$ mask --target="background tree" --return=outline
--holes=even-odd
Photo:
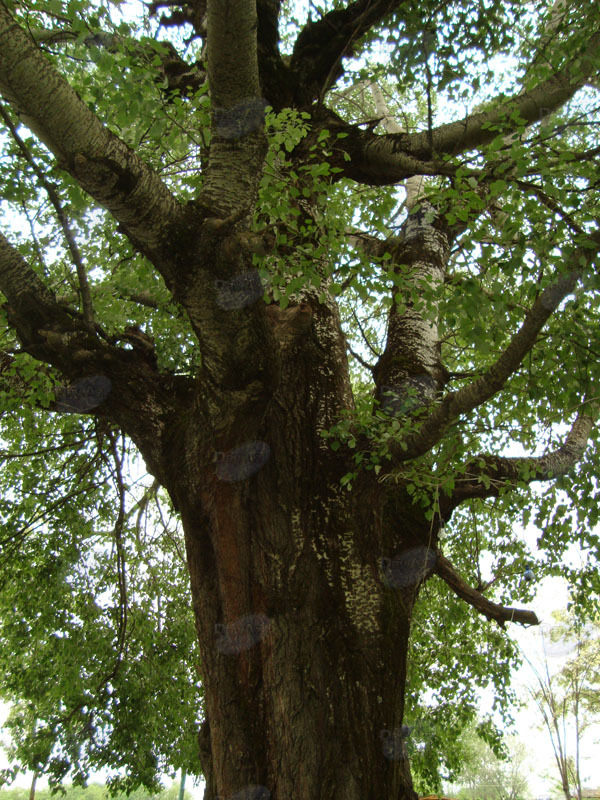
[[[529,687],[529,693],[539,712],[551,742],[557,768],[560,778],[560,788],[566,800],[582,799],[582,782],[580,752],[583,735],[598,719],[600,692],[600,640],[597,635],[598,630],[589,624],[585,627],[571,615],[555,613],[558,624],[553,627],[549,637],[549,648],[560,651],[561,641],[566,649],[571,651],[570,656],[558,671],[551,673],[548,658],[545,653],[543,670],[537,670],[530,661],[537,685]]]
[[[478,689],[491,683],[508,719],[508,675],[516,652],[502,629],[506,623],[536,624],[536,614],[515,606],[533,597],[524,570],[570,578],[579,607],[590,607],[598,594],[594,425],[598,404],[598,189],[597,90],[600,25],[595,1],[466,4],[449,0],[355,2],[312,7],[308,18],[277,0],[152,3],[124,19],[119,2],[1,0],[0,7],[0,87],[4,130],[2,197],[27,228],[7,217],[1,239],[3,464],[4,637],[15,644],[3,693],[17,700],[18,763],[83,781],[92,766],[125,767],[125,785],[152,784],[160,768],[186,766],[207,778],[207,799],[239,793],[276,798],[414,798],[410,759],[421,786],[433,787],[460,759],[455,736],[476,714]],[[150,489],[135,488],[128,461],[135,451],[167,495],[183,531],[198,651],[191,656],[175,537],[169,526],[137,547],[134,507]],[[574,541],[590,551],[589,567],[574,574],[562,556]],[[194,665],[203,681],[204,715],[195,765],[188,746],[200,712]],[[164,652],[174,627],[180,664],[145,661],[154,646]],[[544,533],[534,554],[516,532],[533,517]],[[187,681],[187,725],[166,696]],[[532,503],[531,483],[545,487]]]
[[[448,790],[449,795],[460,800],[515,800],[531,796],[528,780],[528,754],[526,744],[516,736],[508,737],[502,750],[495,751],[479,736],[475,727],[471,725],[461,735],[464,747],[464,761],[458,776]]]

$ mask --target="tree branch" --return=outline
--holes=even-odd
[[[377,115],[382,115],[382,124],[388,134],[396,134],[401,133],[405,130],[399,124],[390,112],[379,85],[375,82],[371,82],[370,87],[373,97]],[[424,192],[424,177],[421,175],[416,175],[407,178],[404,182],[404,187],[406,194],[405,207],[410,211],[423,196]]]
[[[348,134],[343,141],[343,150],[351,156],[347,162],[341,154],[334,165],[342,170],[337,176],[372,185],[392,185],[414,175],[440,175],[448,173],[448,164],[441,159],[445,155],[455,155],[486,145],[498,135],[498,126],[505,124],[512,114],[517,114],[529,126],[565,104],[597,71],[596,53],[600,45],[600,32],[588,37],[585,53],[574,54],[572,62],[530,90],[508,98],[501,95],[490,102],[487,110],[473,113],[461,120],[439,126],[430,132],[374,134],[347,123],[332,111],[322,111],[323,125]]]
[[[532,60],[530,66],[536,65],[543,58],[548,47],[565,29],[565,24],[569,9],[566,0],[555,0],[549,12],[548,18],[542,29],[540,38],[535,42],[531,42],[532,48],[535,48],[535,55]]]
[[[159,2],[152,2],[148,4],[149,13],[151,17],[156,16],[159,8],[168,8],[172,9],[169,15],[162,14],[160,18],[160,24],[167,27],[181,26],[187,23],[193,26],[196,34],[199,36],[206,36],[206,0],[195,0],[189,3],[181,2],[173,2],[173,0],[159,0]],[[179,7],[174,10],[174,6]]]
[[[393,459],[398,462],[406,461],[426,453],[441,440],[449,425],[456,421],[461,414],[466,414],[485,402],[502,389],[509,377],[516,371],[526,354],[532,349],[543,326],[565,297],[572,292],[581,276],[581,263],[589,264],[600,247],[600,236],[596,233],[588,236],[588,241],[593,249],[580,247],[573,251],[571,262],[577,265],[573,270],[560,276],[554,283],[543,291],[533,305],[521,327],[497,361],[476,380],[458,391],[448,393],[424,420],[417,432],[409,436],[401,443],[395,444],[391,450]]]
[[[208,39],[210,43],[207,62],[212,106],[215,111],[213,115],[210,164],[199,200],[206,207],[216,209],[219,217],[241,218],[251,206],[255,196],[259,172],[268,146],[259,110],[260,88],[257,54],[257,25],[256,4],[240,0],[231,0],[225,5],[218,0],[208,0]],[[236,124],[231,125],[232,132],[228,132],[228,119],[233,123],[250,111],[254,123],[240,129],[238,136]],[[232,148],[231,139],[236,139],[236,146]],[[231,47],[232,37],[235,41],[235,47]],[[227,172],[227,181],[222,180]]]
[[[135,247],[145,254],[162,273],[168,285],[172,285],[176,270],[176,253],[164,242],[174,240],[166,234],[176,224],[184,225],[184,211],[159,178],[126,144],[108,130],[48,61],[8,12],[4,5],[0,4],[0,92],[23,121],[40,139],[57,158],[60,166],[68,171],[93,198],[111,212]]]
[[[377,257],[381,257],[392,249],[395,244],[400,244],[403,240],[402,236],[395,239],[381,239],[378,237],[356,229],[347,229],[346,236],[350,245],[358,249],[366,255]]]
[[[398,407],[406,402],[427,402],[441,390],[446,381],[445,371],[441,363],[439,339],[437,331],[437,303],[432,300],[426,316],[415,306],[413,295],[420,292],[423,283],[442,288],[449,256],[449,241],[447,225],[439,219],[429,203],[423,200],[424,183],[421,176],[411,176],[404,181],[406,196],[405,205],[409,213],[420,200],[423,207],[419,213],[408,215],[398,236],[381,243],[376,238],[369,246],[389,252],[392,257],[390,264],[396,269],[402,263],[406,272],[402,282],[403,286],[395,285],[392,292],[392,303],[388,315],[386,345],[384,351],[373,371],[379,399],[393,413],[398,413]],[[390,113],[381,89],[372,81],[369,85],[377,114],[387,132],[400,133],[402,129]],[[417,392],[417,398],[407,399],[411,389]],[[391,399],[384,393],[391,389],[397,398]]]
[[[143,291],[138,293],[125,293],[121,292],[115,295],[119,299],[129,301],[155,310],[159,310],[164,306],[159,301],[152,297],[151,292]],[[77,294],[60,295],[56,298],[58,303],[64,305],[69,305],[77,300]],[[181,310],[178,315],[181,316]]]
[[[293,106],[292,82],[289,68],[284,63],[279,50],[279,19],[281,8],[281,0],[256,0],[257,18],[258,62],[262,95],[267,99],[277,112],[284,108]]]
[[[560,204],[553,198],[543,191],[543,189],[532,182],[519,180],[515,180],[515,185],[527,191],[531,190],[547,208],[561,217],[573,232],[580,235],[584,235],[585,231],[573,218],[568,212],[564,211]]]
[[[19,135],[4,107],[0,103],[0,115],[9,129],[22,154],[33,170],[41,185],[45,190],[55,210],[58,220],[63,232],[71,258],[76,269],[79,285],[83,315],[86,322],[92,326],[94,322],[94,313],[87,274],[76,239],[68,218],[63,208],[58,191],[46,178],[42,170],[38,167],[29,150]]]
[[[505,622],[514,622],[524,625],[538,625],[539,621],[535,613],[531,611],[502,606],[491,601],[466,583],[456,570],[449,560],[440,554],[438,554],[435,571],[447,584],[455,594],[489,619],[497,622],[500,627],[504,628]]]
[[[50,323],[58,317],[64,321],[67,317],[67,312],[57,304],[54,295],[39,278],[16,249],[15,249],[0,231],[0,289],[6,297],[10,308],[9,313],[9,323],[11,319],[11,311],[17,316],[23,320],[23,328],[22,332],[26,338],[35,337],[38,328]]]
[[[159,442],[169,428],[165,421],[167,417],[177,419],[183,408],[189,407],[194,390],[194,380],[159,370],[147,345],[136,331],[126,331],[119,338],[132,342],[133,349],[122,348],[101,338],[85,324],[81,314],[57,304],[54,296],[10,242],[0,232],[0,290],[6,297],[7,320],[23,345],[23,350],[38,360],[53,365],[70,381],[101,374],[111,381],[112,389],[100,408],[92,413],[108,417],[132,439],[144,457],[148,469],[164,486],[166,467]],[[0,353],[0,370],[10,367],[10,357],[2,359]],[[22,387],[17,381],[8,380],[9,388],[19,391]]]
[[[294,94],[295,103],[300,107],[312,104],[315,100],[322,101],[327,90],[332,87],[343,73],[342,58],[353,54],[353,45],[376,24],[384,19],[402,4],[398,0],[357,0],[344,8],[331,10],[317,21],[307,23],[296,39],[290,63],[290,68],[295,85]]]
[[[366,369],[373,374],[374,367],[367,362],[361,355],[357,353],[347,344],[347,348],[351,355]]]
[[[440,507],[443,518],[448,519],[452,511],[462,502],[471,498],[495,497],[499,495],[500,489],[512,484],[512,488],[516,488],[518,484],[552,480],[570,471],[579,461],[584,453],[595,423],[600,407],[598,399],[584,403],[563,444],[555,450],[542,456],[532,457],[506,458],[489,454],[481,454],[469,460],[465,466],[465,478],[459,478],[451,495],[446,498],[440,498]]]
[[[380,354],[373,346],[369,340],[359,318],[355,308],[351,308],[351,312],[360,333],[362,337],[364,343],[367,347],[373,356],[374,356],[378,359],[380,358]],[[372,373],[374,367],[369,367],[369,369]]]
[[[160,50],[153,46],[147,49],[141,42],[112,33],[99,31],[83,39],[83,43],[87,48],[101,47],[111,53],[115,53],[126,50],[135,55],[136,59],[141,60],[146,63],[150,71],[156,71],[154,60],[157,56],[160,60],[160,71],[159,80],[166,80],[168,85],[162,90],[168,99],[177,91],[183,98],[193,94],[206,83],[207,77],[200,60],[191,65],[181,57],[171,42],[160,40]],[[40,45],[53,45],[76,41],[79,34],[67,28],[60,28],[54,30],[38,29],[28,30],[34,41]]]
[[[561,106],[571,98],[575,92],[586,84],[588,77],[598,70],[596,54],[600,41],[600,34],[597,32],[587,39],[586,50],[582,53],[573,54],[571,62],[529,91],[523,91],[518,95],[508,98],[500,96],[490,103],[490,109],[468,116],[460,121],[443,125],[433,131],[433,146],[436,154],[462,152],[485,144],[495,138],[498,132],[492,128],[504,122],[515,112],[528,124],[536,122]],[[427,131],[415,135],[409,149],[410,153],[417,157],[427,157],[429,151],[427,144]]]

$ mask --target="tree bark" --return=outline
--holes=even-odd
[[[270,427],[271,459],[245,486],[206,480],[198,506],[184,505],[182,512],[201,659],[207,721],[203,765],[208,784],[207,798],[230,795],[248,785],[265,785],[273,798],[293,796],[305,798],[414,798],[408,763],[399,745],[390,759],[385,742],[402,728],[408,637],[416,586],[395,590],[382,585],[375,554],[396,552],[391,548],[417,542],[415,527],[398,533],[383,523],[384,494],[366,485],[352,497],[343,497],[332,478],[345,467],[318,450],[318,441],[304,451],[301,432],[281,426],[283,412],[278,410]],[[267,623],[247,637],[236,637],[235,622],[260,615]],[[231,636],[232,649],[223,651],[217,633],[221,624]],[[307,481],[298,478],[299,455],[303,474],[315,476]],[[422,539],[430,527],[422,520]]]
[[[35,800],[36,788],[37,778],[37,774],[38,773],[34,772],[31,783],[29,793],[29,800]]]
[[[383,582],[379,561],[431,541],[431,525],[404,495],[405,506],[398,502],[398,488],[386,489],[371,475],[358,481],[351,492],[340,486],[340,478],[353,466],[351,449],[331,450],[318,432],[333,424],[340,409],[352,406],[343,338],[335,303],[319,305],[309,297],[314,310],[308,328],[305,322],[295,336],[278,338],[280,377],[274,393],[254,425],[228,405],[194,417],[179,436],[168,437],[170,468],[165,475],[166,485],[180,511],[185,535],[192,596],[200,650],[207,722],[200,733],[201,761],[208,785],[206,798],[228,797],[246,786],[266,786],[272,798],[414,798],[409,768],[398,734],[403,721],[407,650],[411,616],[419,581],[396,589]],[[254,474],[239,480],[225,480],[210,455],[230,450],[250,440],[268,444],[270,457]]]

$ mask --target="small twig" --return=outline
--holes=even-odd
[[[348,349],[351,354],[364,368],[373,373],[374,367],[365,360],[348,345],[347,344]]]

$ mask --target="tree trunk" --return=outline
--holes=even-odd
[[[37,772],[34,772],[33,775],[29,793],[29,800],[35,800],[36,789],[37,777]]]
[[[414,798],[406,755],[399,736],[403,715],[407,647],[414,590],[383,589],[378,570],[363,543],[381,538],[381,500],[370,490],[356,498],[366,511],[352,519],[352,503],[341,498],[334,487],[324,491],[323,475],[298,486],[293,476],[279,476],[273,462],[281,450],[275,445],[269,471],[254,479],[259,486],[252,503],[246,487],[215,486],[205,492],[213,507],[186,508],[183,513],[194,606],[199,639],[207,721],[202,732],[203,769],[208,781],[207,800],[217,795],[227,797],[247,785],[265,785],[273,798]],[[315,514],[309,496],[319,496],[321,512]],[[241,633],[233,623],[242,618],[249,624]],[[260,628],[250,615],[264,623]]]
[[[335,305],[318,305],[310,329],[290,340],[278,332],[282,368],[277,388],[262,417],[249,424],[247,416],[224,411],[206,429],[192,422],[179,438],[172,437],[168,488],[182,515],[204,686],[206,721],[200,734],[201,761],[207,784],[205,799],[228,797],[246,787],[265,787],[272,799],[286,798],[351,800],[415,798],[402,732],[410,618],[420,578],[390,586],[383,578],[381,560],[431,542],[432,525],[395,486],[393,495],[371,472],[363,472],[350,491],[340,485],[340,478],[353,468],[352,448],[333,450],[318,432],[332,425],[339,410],[352,404],[342,335]],[[215,451],[225,452],[249,441],[267,443],[270,457],[247,478],[224,471],[210,457],[211,440]]]
[[[503,389],[533,349],[547,320],[571,292],[600,247],[600,233],[576,236],[577,249],[564,250],[565,269],[546,286],[531,283],[533,301],[495,360],[475,359],[475,372],[449,372],[442,363],[439,318],[448,278],[451,245],[495,200],[488,180],[516,169],[520,158],[483,152],[486,169],[468,176],[470,200],[461,198],[464,168],[454,158],[492,142],[509,117],[529,126],[567,102],[597,69],[598,32],[593,29],[575,67],[570,62],[512,97],[499,96],[484,110],[428,131],[381,134],[346,121],[322,102],[351,46],[396,10],[393,2],[353,3],[306,24],[285,63],[278,48],[279,4],[213,1],[187,4],[205,42],[212,115],[209,153],[188,194],[177,196],[133,149],[109,130],[0,2],[0,92],[16,114],[56,156],[58,166],[113,217],[135,251],[148,260],[183,313],[202,359],[191,375],[162,369],[150,342],[126,329],[114,336],[94,322],[91,301],[82,315],[62,304],[16,248],[0,232],[0,280],[7,320],[24,352],[53,367],[67,381],[101,375],[113,388],[94,413],[132,439],[157,481],[168,490],[184,528],[206,715],[198,744],[209,800],[218,797],[251,800],[415,800],[403,725],[411,616],[419,589],[434,568],[456,594],[492,620],[538,624],[534,612],[502,607],[466,583],[437,548],[440,523],[465,499],[498,497],[501,490],[561,476],[581,459],[599,407],[585,398],[562,447],[538,457],[514,458],[469,451],[456,424]],[[330,182],[346,179],[373,187],[413,178],[406,191],[410,214],[396,237],[356,237],[387,262],[381,267],[394,282],[384,350],[372,370],[375,406],[396,418],[380,433],[353,431],[335,450],[322,435],[354,408],[338,305],[326,289],[344,267],[320,227],[328,225],[319,167],[325,158]],[[253,282],[256,255],[273,252],[287,279],[304,278],[291,307],[263,306],[260,288],[246,304],[223,302],[220,287]],[[310,120],[302,139],[268,162],[269,144],[262,125],[263,97],[275,110],[288,109]],[[435,488],[418,488],[427,507],[415,503],[403,465],[427,455],[443,441],[448,451],[433,454]],[[281,210],[258,201],[262,179],[281,169],[296,191],[281,195]],[[448,208],[444,189],[439,210],[420,194],[425,175],[450,179],[457,209]],[[381,449],[397,469],[383,481],[364,464],[382,466]],[[237,125],[246,103],[261,110],[255,125]],[[470,329],[457,323],[457,347],[469,344]],[[446,390],[451,377],[475,379],[456,390]],[[357,471],[356,453],[366,458],[351,482],[343,486],[343,477]],[[375,97],[385,118],[389,117],[381,92]],[[426,13],[414,30],[431,26]],[[493,292],[506,292],[502,276]],[[568,774],[562,775],[568,800]]]

